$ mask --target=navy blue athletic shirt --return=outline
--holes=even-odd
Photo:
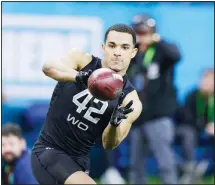
[[[113,111],[117,103],[118,99],[104,102],[94,98],[89,92],[87,88],[82,84],[77,83],[73,82],[58,82],[55,88],[52,96],[48,113],[44,124],[41,130],[37,143],[47,146],[62,150],[70,155],[75,156],[86,156],[89,152],[91,147],[94,145],[97,138],[101,137],[104,130],[108,124]],[[84,67],[82,71],[87,71],[90,69],[95,70],[101,67],[101,59],[93,57],[91,62],[86,66]],[[123,77],[124,83],[124,87],[123,91],[126,95],[135,89],[134,88],[129,81],[126,75]]]

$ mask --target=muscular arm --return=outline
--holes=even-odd
[[[46,62],[44,64],[42,69],[45,75],[46,75],[57,81],[75,81],[75,78],[78,72],[92,60],[92,56],[90,54],[82,52],[78,50],[74,49],[72,49],[67,55],[57,60],[50,60]]]
[[[104,149],[113,149],[117,147],[125,138],[128,134],[132,125],[133,122],[139,117],[142,110],[142,104],[139,99],[137,94],[136,91],[133,91],[127,95],[124,100],[122,106],[124,106],[128,104],[131,100],[133,100],[133,104],[132,107],[134,110],[130,113],[127,115],[127,119],[125,119],[121,122],[119,126],[117,127],[112,126],[109,122],[108,126],[105,129],[102,136],[102,141]]]

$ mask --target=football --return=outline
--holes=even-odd
[[[123,89],[123,80],[122,76],[118,74],[112,70],[108,68],[102,68],[95,70],[90,76],[88,80],[88,88],[91,94],[96,98],[102,101],[114,100],[115,99],[120,96],[121,93]]]

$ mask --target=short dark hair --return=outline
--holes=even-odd
[[[23,137],[22,133],[22,129],[21,128],[18,124],[14,123],[7,123],[3,125],[2,128],[2,136],[6,136],[13,135],[18,137],[21,138]]]
[[[132,35],[134,47],[136,44],[136,35],[133,29],[127,25],[125,24],[116,24],[114,25],[109,28],[108,29],[105,34],[104,42],[106,42],[109,32],[112,31],[127,33]]]

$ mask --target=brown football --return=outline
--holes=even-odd
[[[91,94],[96,98],[103,101],[113,100],[117,98],[121,93],[123,89],[123,80],[122,76],[121,76],[110,69],[108,68],[101,68],[96,70],[90,75],[90,76],[88,80],[88,88]]]

